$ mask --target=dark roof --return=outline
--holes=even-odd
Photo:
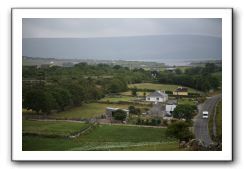
[[[167,103],[167,105],[176,105],[177,104],[177,100],[168,100]]]
[[[154,92],[149,94],[147,97],[167,97],[168,95],[160,91],[156,91]]]
[[[179,92],[187,92],[188,90],[188,88],[184,87],[179,87],[174,91]]]

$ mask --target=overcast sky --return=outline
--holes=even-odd
[[[38,18],[24,18],[23,21],[23,38],[78,38],[101,37],[110,37],[133,36],[160,35],[170,34],[174,34],[189,35],[187,34],[210,36],[218,37],[222,37],[222,23],[221,19],[216,18],[202,19],[140,19],[126,19],[94,19],[76,19]]]

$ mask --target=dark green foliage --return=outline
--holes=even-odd
[[[141,109],[139,108],[137,108],[133,106],[129,106],[128,109],[130,114],[140,115],[141,113]]]
[[[122,92],[127,90],[127,85],[125,81],[122,79],[116,78],[112,80],[110,80],[110,81],[107,85],[107,91],[110,93],[115,93]]]
[[[136,124],[139,125],[146,125],[155,126],[159,126],[161,124],[161,120],[156,118],[155,120],[154,118],[149,120],[149,119],[144,120],[140,118],[138,118]]]
[[[168,126],[167,131],[166,129],[166,134],[168,137],[172,137],[178,139],[180,141],[188,141],[194,137],[192,133],[190,132],[189,128],[189,124],[185,122],[181,121],[179,121],[174,123],[173,123],[169,125]]]
[[[217,89],[220,85],[220,79],[213,75],[212,74],[216,72],[221,71],[221,67],[217,66],[216,65],[212,63],[208,63],[205,67],[195,67],[189,68],[185,70],[185,73],[179,73],[168,72],[166,71],[162,73],[159,76],[159,80],[157,80],[161,83],[176,84],[184,86],[193,87],[191,88],[197,89],[201,91],[208,91],[211,89]]]
[[[33,89],[29,90],[26,94],[26,96],[23,102],[23,107],[28,108],[26,109],[31,109],[37,112],[37,113],[41,112],[47,114],[51,112],[49,111],[56,109],[58,105],[55,99],[52,94],[48,91],[40,89],[36,88],[38,89]]]
[[[132,88],[131,90],[132,96],[137,96],[137,88]]]
[[[77,106],[82,105],[80,104],[84,101],[85,93],[84,88],[80,85],[77,83],[68,83],[70,84],[65,84],[65,88],[70,92],[72,101],[75,106]]]
[[[151,121],[151,125],[156,126],[160,125],[161,124],[161,120],[159,119],[152,119]]]
[[[178,68],[176,70],[175,68],[175,73],[178,74],[182,74],[182,70]]]
[[[126,119],[127,115],[128,114],[124,111],[120,109],[117,110],[113,112],[112,113],[113,118],[116,120],[124,121]]]
[[[196,106],[194,106],[187,104],[183,104],[181,105],[177,105],[173,112],[172,113],[173,117],[178,119],[182,119],[191,120],[193,118],[195,110],[196,110]]]
[[[58,109],[61,111],[62,111],[66,108],[65,107],[72,105],[72,100],[70,92],[66,89],[56,86],[51,89],[50,90],[54,98],[55,98],[58,105]]]
[[[165,93],[171,95],[173,94],[173,91],[167,91],[166,89]]]
[[[130,114],[137,114],[135,112],[137,111],[134,109],[137,109],[133,106],[129,106],[128,109]]]

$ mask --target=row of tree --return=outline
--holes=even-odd
[[[43,82],[32,84],[23,84],[23,107],[27,109],[31,109],[39,113],[49,114],[52,110],[61,111],[65,110],[67,108],[80,105],[83,103],[92,101],[97,100],[104,97],[104,93],[103,89],[98,87],[92,82],[84,79],[79,81],[63,81],[63,83],[47,83]]]
[[[213,73],[221,71],[221,67],[216,65],[212,63],[209,63],[204,66],[206,67],[194,67],[186,69],[184,73],[180,71],[182,73],[176,72],[171,72],[165,71],[161,73],[158,74],[158,82],[161,83],[176,84],[184,86],[193,87],[191,88],[197,89],[201,91],[208,91],[212,89],[216,89],[221,85],[220,79],[213,75]]]

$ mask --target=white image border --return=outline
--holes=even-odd
[[[90,8],[78,9],[27,9],[12,9],[12,160],[15,161],[232,161],[232,77],[232,8],[218,9],[177,9],[143,8],[129,9],[115,8],[105,9],[107,8],[95,9]],[[22,151],[22,18],[222,18],[222,100],[222,151]]]

